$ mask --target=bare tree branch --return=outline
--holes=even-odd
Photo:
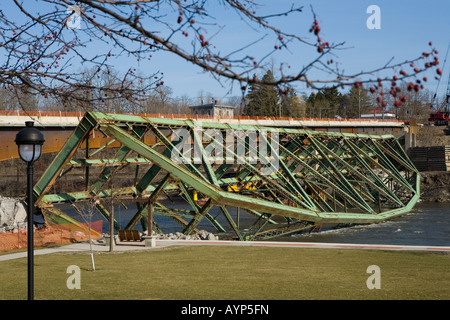
[[[222,31],[223,26],[209,9],[207,0],[168,0],[164,1],[146,0],[117,1],[111,0],[46,0],[40,2],[39,11],[33,3],[13,0],[14,6],[22,16],[16,21],[0,12],[0,54],[3,58],[0,67],[0,84],[6,88],[17,86],[25,87],[42,97],[55,99],[67,107],[95,108],[109,100],[120,98],[136,105],[148,98],[148,94],[162,85],[163,70],[153,70],[150,75],[137,72],[131,68],[106,86],[104,82],[94,80],[102,78],[112,70],[112,59],[126,56],[135,63],[150,59],[155,52],[165,51],[197,66],[220,81],[225,80],[239,83],[243,91],[249,84],[262,83],[256,74],[266,68],[265,63],[269,57],[277,57],[281,51],[300,46],[307,50],[317,50],[317,56],[310,61],[305,61],[296,65],[280,62],[279,75],[266,84],[276,86],[283,90],[292,85],[302,83],[313,89],[320,90],[326,87],[360,86],[371,83],[374,92],[381,92],[382,85],[388,83],[395,92],[398,82],[412,82],[423,81],[422,74],[433,68],[439,74],[437,51],[431,48],[419,56],[400,63],[389,62],[380,67],[351,74],[343,73],[334,59],[334,52],[342,48],[344,43],[335,43],[323,40],[315,11],[311,7],[312,15],[311,20],[310,37],[302,34],[293,34],[280,29],[271,23],[271,19],[300,14],[305,15],[303,8],[292,5],[289,9],[271,14],[258,14],[261,5],[255,0],[221,0],[219,4],[240,16],[243,22],[255,30],[262,30],[261,35],[249,43],[239,47],[221,46],[218,39]],[[272,36],[274,41],[265,50],[259,51],[259,56],[251,56],[251,49]],[[78,14],[84,26],[80,29],[68,29],[66,22]],[[312,70],[319,70],[326,76],[314,78],[310,74]],[[375,75],[385,71],[392,71],[391,75],[380,79]],[[88,52],[87,46],[99,46],[94,54]],[[414,83],[414,90],[421,87],[419,83]],[[68,10],[77,7],[80,12]],[[80,70],[75,67],[80,65],[84,67]]]

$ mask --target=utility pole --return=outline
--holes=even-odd
[[[358,89],[358,118],[361,118],[360,103],[360,92],[361,88],[359,86]]]
[[[111,197],[111,205],[109,219],[110,242],[109,246],[110,244],[109,252],[112,252],[114,247],[114,203],[113,186],[112,177],[110,182],[111,188],[110,187]]]

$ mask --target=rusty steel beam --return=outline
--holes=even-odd
[[[35,122],[35,126],[39,128],[47,138],[42,153],[55,153],[60,151],[85,114],[84,112],[37,111],[0,111],[0,133],[3,139],[0,145],[0,161],[19,158],[16,145],[14,139],[19,127],[23,126],[25,122],[31,120]],[[231,123],[239,125],[252,125],[272,127],[299,128],[310,128],[317,131],[334,131],[346,133],[366,133],[378,131],[395,132],[400,132],[404,130],[404,122],[397,120],[367,119],[325,119],[268,117],[252,117],[238,116],[225,118],[200,115],[155,114],[149,115],[144,115],[144,117],[176,119],[184,120],[193,119],[197,121],[203,121],[219,123]],[[109,139],[94,129],[89,140],[92,148],[103,146],[114,148],[119,145],[115,142],[108,144]],[[144,138],[149,145],[157,140],[150,131]]]

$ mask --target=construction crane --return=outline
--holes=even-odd
[[[450,73],[449,76],[447,87],[446,97],[445,102],[445,106],[441,112],[437,106],[437,111],[431,114],[429,120],[431,122],[435,125],[437,126],[442,125],[448,125],[450,120]]]
[[[436,107],[437,111],[433,113],[430,114],[429,122],[433,123],[436,126],[444,125],[448,125],[450,121],[450,74],[449,72],[449,77],[447,85],[446,97],[445,100],[445,106],[442,111],[439,110],[439,106],[437,104]],[[439,85],[440,81],[438,81],[438,83],[431,105],[432,107],[436,98]],[[450,42],[449,44],[445,60],[444,61],[444,67],[446,62],[446,61],[450,47]]]

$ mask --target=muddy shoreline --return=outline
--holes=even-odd
[[[430,172],[421,172],[421,185],[420,187],[421,191],[421,195],[420,202],[435,202],[450,203],[450,172]]]

